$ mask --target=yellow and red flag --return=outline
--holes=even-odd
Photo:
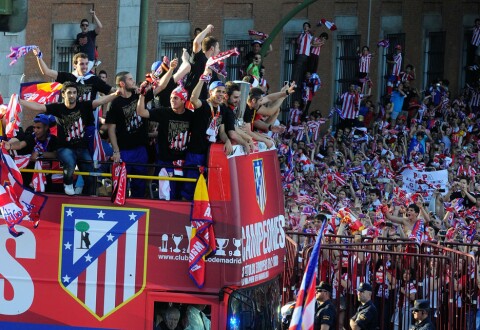
[[[211,210],[206,182],[203,173],[201,173],[197,182],[195,190],[191,216],[191,225],[192,229],[189,248],[189,275],[194,282],[199,288],[203,287],[205,280],[205,258],[216,251],[216,244]]]

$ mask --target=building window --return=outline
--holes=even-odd
[[[72,59],[74,54],[73,47],[75,40],[54,40],[54,55],[52,61],[53,61],[52,68],[57,71],[62,72],[69,72],[73,71],[73,64]]]
[[[444,73],[444,66],[445,44],[445,32],[429,32],[427,38],[426,42],[425,57],[425,63],[424,84],[427,88],[431,83],[437,79],[443,79]]]
[[[227,80],[241,80],[245,74],[245,70],[249,63],[245,63],[245,57],[252,49],[251,43],[254,38],[250,37],[247,32],[249,30],[254,28],[254,21],[250,18],[226,18],[223,23],[224,41],[223,39],[222,51],[231,50],[229,49],[237,48],[240,53],[240,56],[233,56],[226,59],[225,64],[227,72]]]
[[[244,62],[246,56],[252,49],[251,44],[252,40],[229,40],[227,39],[225,43],[225,50],[229,50],[235,48],[237,48],[240,53],[240,56],[232,56],[226,59],[227,80],[233,81],[242,79],[246,72],[244,72],[248,64]]]
[[[475,71],[471,69],[474,63],[475,57],[474,55],[475,51],[475,47],[471,43],[473,32],[470,28],[465,30],[464,35],[462,51],[462,66],[461,70],[462,74],[461,73],[462,79],[460,80],[464,83],[467,83],[471,85],[475,83],[478,71]]]
[[[292,76],[293,70],[294,60],[295,62],[296,42],[297,36],[291,35],[286,35],[284,38],[284,43],[283,50],[284,48],[283,69],[283,81],[290,81]],[[301,82],[296,82],[298,86]]]
[[[289,34],[284,35],[283,54],[282,86],[284,81],[290,81],[292,78],[293,68],[295,59],[297,35]],[[293,105],[294,97],[287,97],[281,106],[284,111],[280,117],[281,120],[285,122],[287,121],[288,111]],[[296,82],[297,86],[297,90],[301,88],[301,82]],[[268,80],[268,70],[266,74]]]
[[[397,34],[387,34],[385,39],[389,41],[389,46],[384,53],[384,57],[383,62],[386,65],[383,65],[383,71],[381,84],[382,88],[381,87],[382,99],[386,95],[387,81],[391,74],[393,68],[393,64],[387,64],[387,58],[392,58],[395,53],[395,46],[399,44],[402,48],[402,71],[405,64],[405,33],[399,33]]]
[[[190,22],[174,21],[162,21],[158,23],[158,32],[157,59],[160,59],[166,56],[171,60],[176,57],[176,58],[180,59],[183,52],[183,48],[187,49],[191,54],[192,46],[192,39],[190,36]]]
[[[358,73],[359,69],[358,64],[358,55],[357,50],[360,46],[360,35],[338,35],[336,45],[337,49],[336,66],[336,85],[335,87],[336,93],[342,93],[348,90],[349,85],[354,84],[358,84]]]
[[[167,56],[169,60],[176,58],[180,59],[179,60],[179,64],[181,64],[181,58],[183,51],[184,48],[188,50],[191,50],[192,45],[192,41],[162,41],[159,45],[158,51],[157,51],[159,55],[158,58],[160,60],[164,57],[162,56]]]

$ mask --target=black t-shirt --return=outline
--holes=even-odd
[[[155,121],[159,123],[157,140],[159,149],[159,160],[167,162],[185,159],[186,149],[190,135],[190,123],[193,118],[193,112],[189,110],[185,110],[184,113],[180,114],[175,113],[171,108],[156,108],[149,111],[150,115],[150,120]]]
[[[105,119],[107,124],[116,124],[116,134],[118,147],[123,150],[133,149],[142,146],[146,146],[148,142],[148,128],[147,121],[137,115],[136,110],[138,95],[133,93],[129,98],[119,97],[115,98],[111,103],[110,108]]]
[[[92,105],[92,101],[87,101],[83,102],[76,102],[74,109],[69,109],[62,103],[46,104],[46,113],[55,116],[57,121],[58,143],[58,147],[81,148],[87,148],[88,144],[85,138],[84,140],[85,130],[85,126],[94,126],[94,119]]]
[[[190,141],[188,145],[188,152],[199,154],[204,154],[208,151],[209,141],[206,132],[213,117],[212,114],[212,109],[216,118],[216,124],[218,128],[222,123],[225,124],[225,132],[236,129],[234,128],[235,119],[233,112],[223,105],[211,108],[209,104],[206,100],[201,100],[202,106],[194,111],[193,120],[190,127],[191,133]]]
[[[98,35],[95,30],[91,30],[85,33],[82,32],[77,34],[75,44],[78,45],[79,52],[81,52],[87,54],[88,56],[89,61],[94,61],[95,59],[95,44],[96,36]]]
[[[184,88],[188,91],[188,95],[190,96],[193,90],[197,84],[200,78],[204,71],[207,62],[207,58],[202,50],[194,54],[193,59],[191,59],[191,69],[189,74],[187,75]],[[199,99],[206,99],[209,97],[207,84],[204,85],[200,94]],[[215,81],[219,80],[218,76],[216,72],[212,72],[212,76],[211,81]]]
[[[27,152],[24,154],[30,154],[36,151],[49,152],[53,152],[57,150],[57,137],[53,135],[49,134],[45,140],[43,141],[37,141],[34,134],[30,134],[32,135],[26,135],[24,141],[26,142],[27,146],[21,150]]]
[[[101,79],[97,76],[89,74],[88,78],[83,81],[83,83],[77,83],[78,91],[78,100],[95,100],[98,92],[105,94],[109,94],[112,88],[111,86],[107,84]],[[77,82],[77,77],[71,73],[67,72],[58,72],[56,82],[63,83],[68,81],[73,82]]]

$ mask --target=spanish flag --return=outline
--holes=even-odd
[[[211,254],[216,253],[216,244],[214,232],[212,216],[207,187],[203,173],[201,173],[197,182],[195,190],[191,216],[191,225],[192,229],[190,241],[189,254],[189,275],[196,285],[200,288],[204,287],[205,277],[205,258]]]

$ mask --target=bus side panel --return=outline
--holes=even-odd
[[[233,209],[237,218],[233,222],[242,224],[239,230],[241,237],[242,276],[240,284],[243,286],[261,283],[275,277],[283,271],[284,257],[285,252],[284,211],[283,193],[280,181],[277,152],[273,150],[252,155],[248,157],[243,156],[230,158],[231,178],[239,178],[235,182],[231,182],[233,195]]]

